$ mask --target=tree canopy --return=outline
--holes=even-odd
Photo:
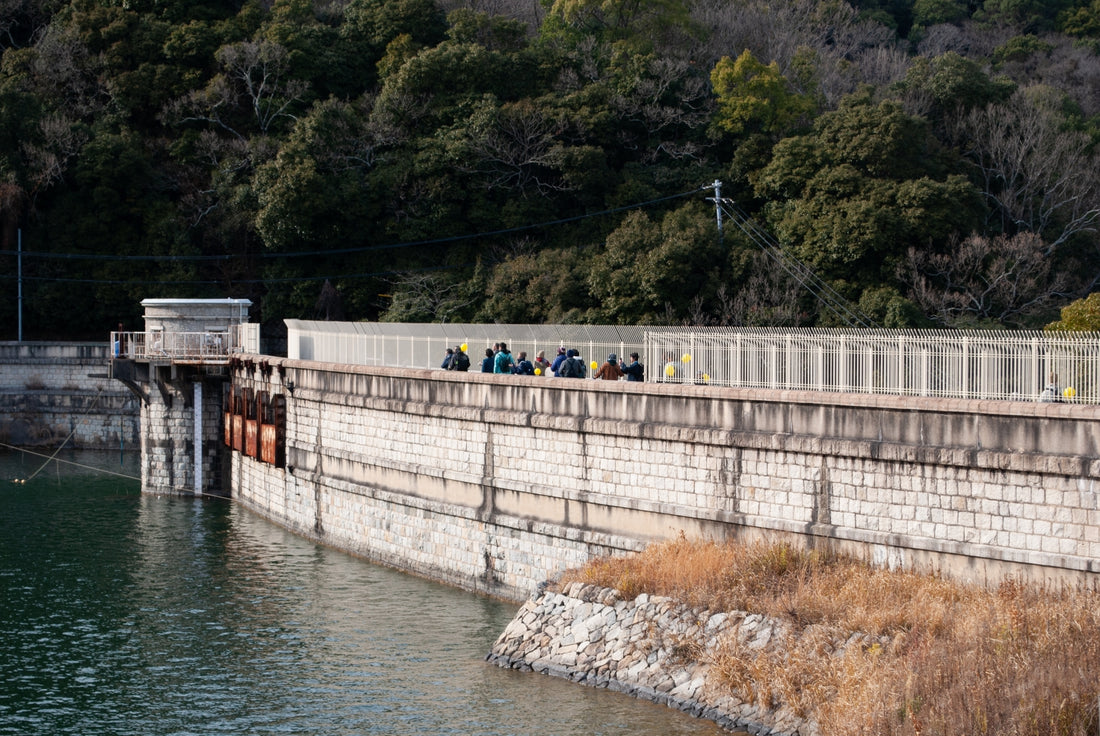
[[[248,297],[269,327],[295,317],[402,320],[835,324],[835,318],[738,227],[717,228],[713,182],[773,245],[882,326],[1042,326],[1100,286],[1100,166],[1100,6],[1096,0],[797,0],[779,4],[756,0],[562,0],[468,5],[449,0],[50,1],[6,3],[0,24],[0,270],[12,296],[20,278],[26,337],[100,339],[120,321],[137,326],[142,297]],[[0,301],[3,324],[15,325],[15,296]]]

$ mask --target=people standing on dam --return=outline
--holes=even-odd
[[[517,375],[534,375],[534,366],[531,361],[527,360],[527,353],[524,351],[519,352],[512,372]]]
[[[545,358],[545,351],[539,351],[536,356],[535,360],[533,362],[534,367],[539,375],[546,376],[550,374],[551,368],[551,363]]]
[[[512,355],[508,349],[506,343],[502,342],[499,345],[499,349],[494,358],[493,373],[498,374],[508,374],[513,372],[514,363]]]
[[[578,351],[570,348],[567,352],[567,357],[558,370],[558,377],[579,378],[583,379],[587,377],[587,369]]]
[[[617,355],[611,352],[605,362],[599,369],[593,378],[599,380],[617,380],[625,375],[618,363]]]
[[[467,372],[470,366],[470,359],[464,349],[465,344],[454,347],[454,352],[450,362],[449,369],[460,372]]]
[[[625,375],[628,382],[644,382],[644,365],[639,362],[639,354],[633,351],[630,355],[630,363],[622,365],[622,371]]]
[[[560,376],[560,369],[562,364],[567,358],[567,352],[565,346],[560,346],[557,351],[557,355],[550,368],[551,372],[556,376]]]

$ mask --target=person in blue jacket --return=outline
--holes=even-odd
[[[558,350],[557,355],[550,367],[550,371],[553,375],[557,376],[562,363],[567,359],[567,352],[565,347],[559,347]]]
[[[494,354],[492,348],[486,348],[485,353],[485,357],[482,362],[481,367],[481,372],[486,373],[492,373],[494,368]]]

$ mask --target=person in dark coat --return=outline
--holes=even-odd
[[[622,365],[622,371],[626,376],[627,382],[640,382],[644,381],[644,365],[638,362],[639,355],[635,352],[630,354],[630,363]]]
[[[525,351],[522,351],[518,353],[517,359],[513,367],[513,373],[517,375],[534,375],[534,366],[531,361],[527,360],[527,355]]]

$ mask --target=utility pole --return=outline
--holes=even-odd
[[[21,242],[21,227],[17,231],[17,311],[18,315],[17,320],[17,338],[18,342],[22,342],[23,337],[22,320],[22,305],[23,301],[22,292],[22,265]]]
[[[713,201],[715,202],[717,227],[720,245],[724,242],[723,223],[723,216],[721,204],[721,181],[716,179],[713,183],[714,193]]]

